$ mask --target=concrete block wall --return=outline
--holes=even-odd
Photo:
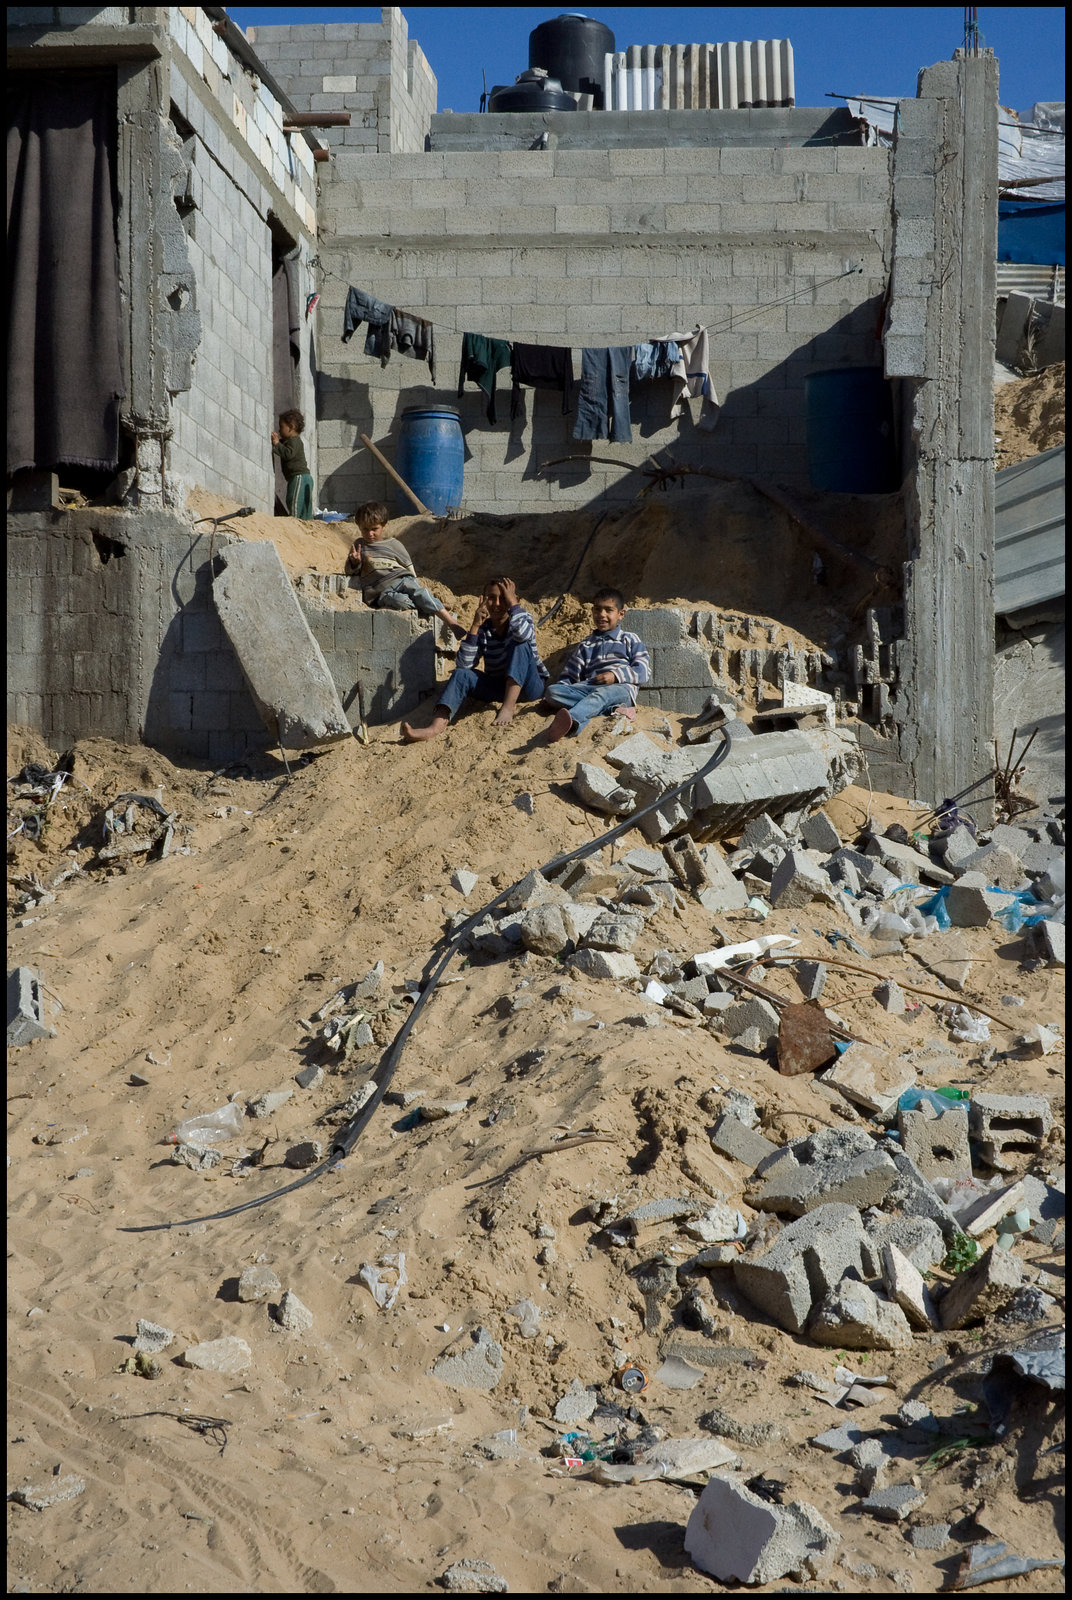
[[[192,165],[184,219],[201,328],[191,387],[173,398],[169,469],[183,486],[198,485],[267,511],[274,503],[274,477],[269,434],[274,426],[272,371],[272,238],[268,214],[274,215],[299,245],[299,303],[311,287],[316,221],[312,153],[302,136],[282,133],[282,109],[263,84],[256,84],[214,33],[202,8],[172,8],[171,102],[183,122],[194,130],[186,151]],[[298,369],[299,405],[308,418],[307,453],[316,479],[312,329],[304,322],[300,334],[302,353]]]
[[[366,608],[356,598],[344,608],[327,608],[299,589],[301,609],[324,657],[352,727],[360,723],[360,704],[357,689],[361,685],[366,720],[371,726],[395,722],[414,712],[427,692],[436,688],[436,653],[433,629],[414,614]]]
[[[394,487],[358,441],[365,431],[391,458],[404,408],[431,403],[459,405],[467,449],[463,502],[467,511],[532,511],[632,499],[638,483],[625,469],[664,449],[683,462],[797,485],[807,482],[805,380],[812,370],[880,362],[876,329],[890,261],[889,152],[849,145],[777,146],[671,146],[354,155],[341,150],[322,181],[320,251],[326,269],[320,306],[318,439],[323,502],[343,511],[372,496],[394,500]],[[634,386],[632,444],[576,441],[558,395],[524,390],[523,417],[510,426],[510,373],[500,374],[497,424],[488,425],[483,394],[472,385],[455,397],[462,334],[468,330],[510,340],[570,346],[578,379],[581,347],[628,344],[691,329],[699,321],[709,328],[712,379],[723,408],[714,432],[697,429],[698,401],[685,419],[670,420],[671,384],[664,380]],[[341,344],[343,307],[349,283],[435,322],[438,380],[432,387],[426,366],[395,354],[385,369],[363,354],[363,332]],[[569,454],[583,458],[538,477],[539,464]],[[609,456],[622,467],[586,462],[589,455]],[[654,115],[622,112],[617,121]],[[691,112],[692,119],[726,114]]]
[[[275,25],[259,25],[246,31],[250,43],[299,111],[349,111],[350,126],[317,129],[317,139],[333,149],[370,152],[416,152],[424,149],[431,118],[436,110],[437,82],[417,41],[409,39],[407,21],[399,7],[381,7],[381,22]]]

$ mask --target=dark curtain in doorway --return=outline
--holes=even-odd
[[[273,326],[272,342],[274,429],[282,412],[295,406],[298,394],[297,369],[300,356],[300,324],[297,283],[298,262],[296,254],[278,257],[273,262],[272,289]],[[273,458],[275,465],[275,492],[278,503],[277,512],[285,505],[285,484],[278,458]]]
[[[8,76],[8,268],[9,302],[7,369],[8,471],[68,465],[113,471],[118,466],[119,402],[125,392],[120,349],[120,298],[115,209],[116,91],[114,74],[49,74],[34,72]]]

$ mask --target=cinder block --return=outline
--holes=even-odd
[[[973,1266],[958,1275],[939,1301],[938,1308],[941,1325],[944,1330],[960,1328],[985,1320],[1003,1308],[1022,1283],[1022,1266],[1018,1257],[1008,1250],[1000,1251],[993,1245]]]
[[[789,1332],[802,1333],[816,1304],[851,1271],[861,1278],[870,1276],[874,1265],[871,1249],[855,1204],[820,1204],[814,1211],[783,1228],[768,1251],[743,1256],[734,1265],[734,1282],[749,1301]]]
[[[710,1134],[711,1143],[714,1149],[741,1162],[752,1171],[764,1160],[777,1152],[778,1147],[742,1122],[730,1112],[725,1112],[719,1118]]]
[[[752,1027],[756,1027],[765,1043],[777,1037],[780,1019],[779,1014],[775,1007],[758,996],[748,996],[726,1009],[719,1020],[720,1031],[724,1031],[732,1040]]]
[[[897,1171],[891,1158],[861,1129],[828,1128],[789,1143],[756,1170],[757,1190],[751,1202],[760,1210],[773,1210],[799,1217],[829,1202],[847,1203],[859,1208],[881,1204],[894,1182]]]
[[[928,1179],[948,1178],[954,1181],[972,1176],[971,1154],[968,1139],[968,1118],[964,1107],[954,1105],[939,1115],[928,1114],[933,1108],[921,1105],[917,1110],[898,1112],[898,1126],[901,1133],[904,1152]]]
[[[19,967],[8,971],[7,988],[7,1044],[9,1048],[25,1045],[37,1039],[55,1036],[57,1030],[44,1021],[40,973],[27,967]]]
[[[1000,1170],[1008,1170],[1011,1164],[1009,1156],[1029,1157],[1038,1151],[1053,1125],[1052,1107],[1044,1096],[1033,1094],[1010,1096],[982,1092],[974,1095],[969,1105],[969,1131],[978,1142],[982,1156],[991,1165]]]

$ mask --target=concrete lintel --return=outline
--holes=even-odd
[[[7,31],[7,63],[9,70],[73,68],[113,64],[123,61],[143,61],[165,56],[168,45],[167,31],[163,27],[137,25],[114,27],[87,24],[69,29],[55,29],[49,26],[14,27]]]

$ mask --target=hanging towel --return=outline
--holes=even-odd
[[[395,308],[352,286],[348,290],[344,314],[344,326],[342,342],[348,342],[356,329],[362,322],[368,322],[369,328],[364,347],[365,354],[380,357],[381,367],[386,367],[390,353],[390,324]]]
[[[431,322],[410,312],[396,309],[392,313],[390,324],[390,344],[402,354],[409,355],[419,360],[427,360],[432,384],[436,382],[434,338],[434,327]]]
[[[671,375],[675,382],[675,393],[670,415],[673,420],[685,413],[685,400],[702,397],[701,413],[696,425],[709,431],[715,427],[721,409],[710,378],[707,327],[698,324],[691,332],[662,336],[655,342],[672,341],[679,346],[679,360],[672,366]]]
[[[572,437],[581,440],[610,438],[613,442],[632,443],[629,401],[629,377],[635,346],[585,348],[582,352],[582,372],[576,422]]]
[[[567,416],[572,406],[572,393],[574,380],[571,349],[567,347],[552,347],[514,343],[512,349],[513,386],[511,404],[511,419],[517,418],[520,407],[520,386],[525,385],[538,389],[561,391],[563,397],[562,414]]]
[[[495,403],[496,380],[498,371],[511,365],[511,348],[508,341],[472,333],[464,333],[457,393],[461,397],[466,379],[476,383],[488,395],[487,420],[494,424],[496,420]]]
[[[680,349],[674,341],[653,341],[639,344],[635,348],[633,376],[640,381],[672,376],[674,366],[680,359]]]

